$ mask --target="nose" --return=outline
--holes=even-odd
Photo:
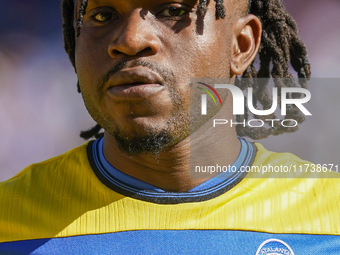
[[[126,20],[121,21],[122,23],[121,27],[117,31],[118,33],[113,32],[114,36],[108,48],[108,52],[111,58],[116,58],[121,55],[136,56],[144,56],[155,55],[160,49],[160,41],[156,34],[156,27],[151,24],[153,22],[147,20],[141,15],[139,10],[134,10],[128,17]]]

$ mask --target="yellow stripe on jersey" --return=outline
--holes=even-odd
[[[113,191],[99,181],[90,166],[86,151],[87,143],[58,157],[28,167],[19,174],[7,181],[0,183],[0,242],[44,238],[63,237],[92,234],[97,234],[133,230],[182,230],[189,229],[244,230],[277,233],[330,234],[339,234],[340,225],[339,220],[340,210],[339,206],[340,180],[337,174],[331,173],[323,174],[323,178],[251,178],[257,175],[251,173],[232,189],[222,195],[206,201],[190,203],[174,204],[158,204],[130,198]],[[258,151],[253,165],[305,164],[305,162],[290,154],[268,152],[261,144],[256,144]]]

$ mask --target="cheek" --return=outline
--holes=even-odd
[[[170,57],[168,58],[169,64],[177,74],[187,82],[191,78],[206,78],[229,77],[230,61],[230,55],[231,35],[228,35],[229,32],[225,28],[220,30],[213,27],[214,28],[208,29],[207,27],[202,35],[196,34],[193,35],[191,31],[178,35],[173,38],[173,45]],[[165,43],[165,47],[172,47],[170,46]]]
[[[204,71],[204,76],[210,78],[214,78],[225,77],[229,75],[230,63],[230,45],[231,41],[230,38],[232,37],[218,29],[213,32],[206,31],[207,35],[201,41],[199,45],[200,59],[201,67]]]
[[[205,38],[196,38],[198,39],[186,45],[186,47],[182,46],[177,48],[177,52],[172,54],[172,56],[170,60],[170,64],[183,82],[189,82],[189,78],[211,78],[228,77],[229,73],[230,65],[229,63],[230,59],[229,48],[223,43],[217,43],[212,40]]]
[[[96,57],[100,54],[96,54],[96,51],[93,46],[89,41],[85,42],[81,39],[77,39],[77,43],[75,56],[77,76],[79,83],[82,96],[86,107],[88,111],[95,121],[100,122],[100,115],[101,115],[104,101],[101,99],[101,95],[98,93],[97,86],[100,76],[98,60]],[[94,49],[90,51],[89,51],[84,49]]]
[[[102,74],[102,70],[106,70],[102,65],[104,59],[108,58],[106,48],[103,43],[99,41],[96,42],[84,33],[77,39],[75,50],[75,59],[77,74],[79,80],[81,85],[85,87],[89,87],[89,83],[91,85],[96,84],[101,77],[99,76]],[[92,87],[95,89],[95,86]]]

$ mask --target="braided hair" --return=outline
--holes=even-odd
[[[236,85],[245,92],[249,86],[253,88],[253,103],[256,105],[262,105],[263,110],[271,108],[272,100],[268,91],[269,77],[274,78],[275,88],[276,87],[280,88],[285,87],[299,87],[306,88],[308,80],[311,76],[310,64],[308,58],[306,47],[299,36],[296,22],[287,11],[282,0],[248,0],[248,13],[257,16],[261,21],[263,28],[260,49],[258,55],[259,63],[259,68],[255,68],[255,60],[246,70],[242,76],[243,79],[237,80]],[[75,40],[74,35],[79,36],[87,6],[88,0],[80,0],[77,24],[75,29],[73,24],[74,18],[74,0],[62,0],[63,33],[64,37],[64,47],[75,69]],[[298,127],[282,127],[279,122],[274,122],[272,127],[251,128],[239,125],[236,128],[239,136],[247,136],[253,139],[262,139],[272,135],[278,135],[283,133],[296,131]],[[300,123],[304,121],[304,115],[294,106],[287,106],[286,119],[293,119]],[[101,126],[98,124],[86,131],[82,131],[80,136],[85,139],[102,137]],[[216,2],[215,7],[215,13],[216,19],[224,18],[226,14],[223,0],[213,0]],[[209,0],[199,0],[197,11],[199,15],[204,16],[207,10],[207,5]],[[236,115],[237,121],[243,122],[249,120],[249,113],[246,111],[245,115]],[[290,65],[295,71],[299,79],[298,84],[292,80],[293,76],[290,72]],[[275,114],[267,116],[255,116],[259,119],[275,119]],[[259,82],[256,78],[267,78],[265,82]],[[79,82],[77,85],[78,92],[80,92]],[[293,94],[292,97],[298,97],[301,95]],[[288,78],[287,80],[275,78]]]

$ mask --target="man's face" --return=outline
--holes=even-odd
[[[194,0],[178,0],[174,1],[162,0],[89,0],[83,25],[76,43],[76,66],[79,82],[86,107],[94,120],[106,130],[106,135],[114,136],[121,150],[130,153],[139,153],[145,151],[157,151],[168,145],[174,145],[189,136],[190,96],[190,78],[221,77],[229,77],[230,69],[229,65],[232,28],[233,18],[232,3],[225,3],[226,11],[226,19],[215,20],[215,4],[212,0],[205,16],[200,16],[196,13],[198,1]]]

